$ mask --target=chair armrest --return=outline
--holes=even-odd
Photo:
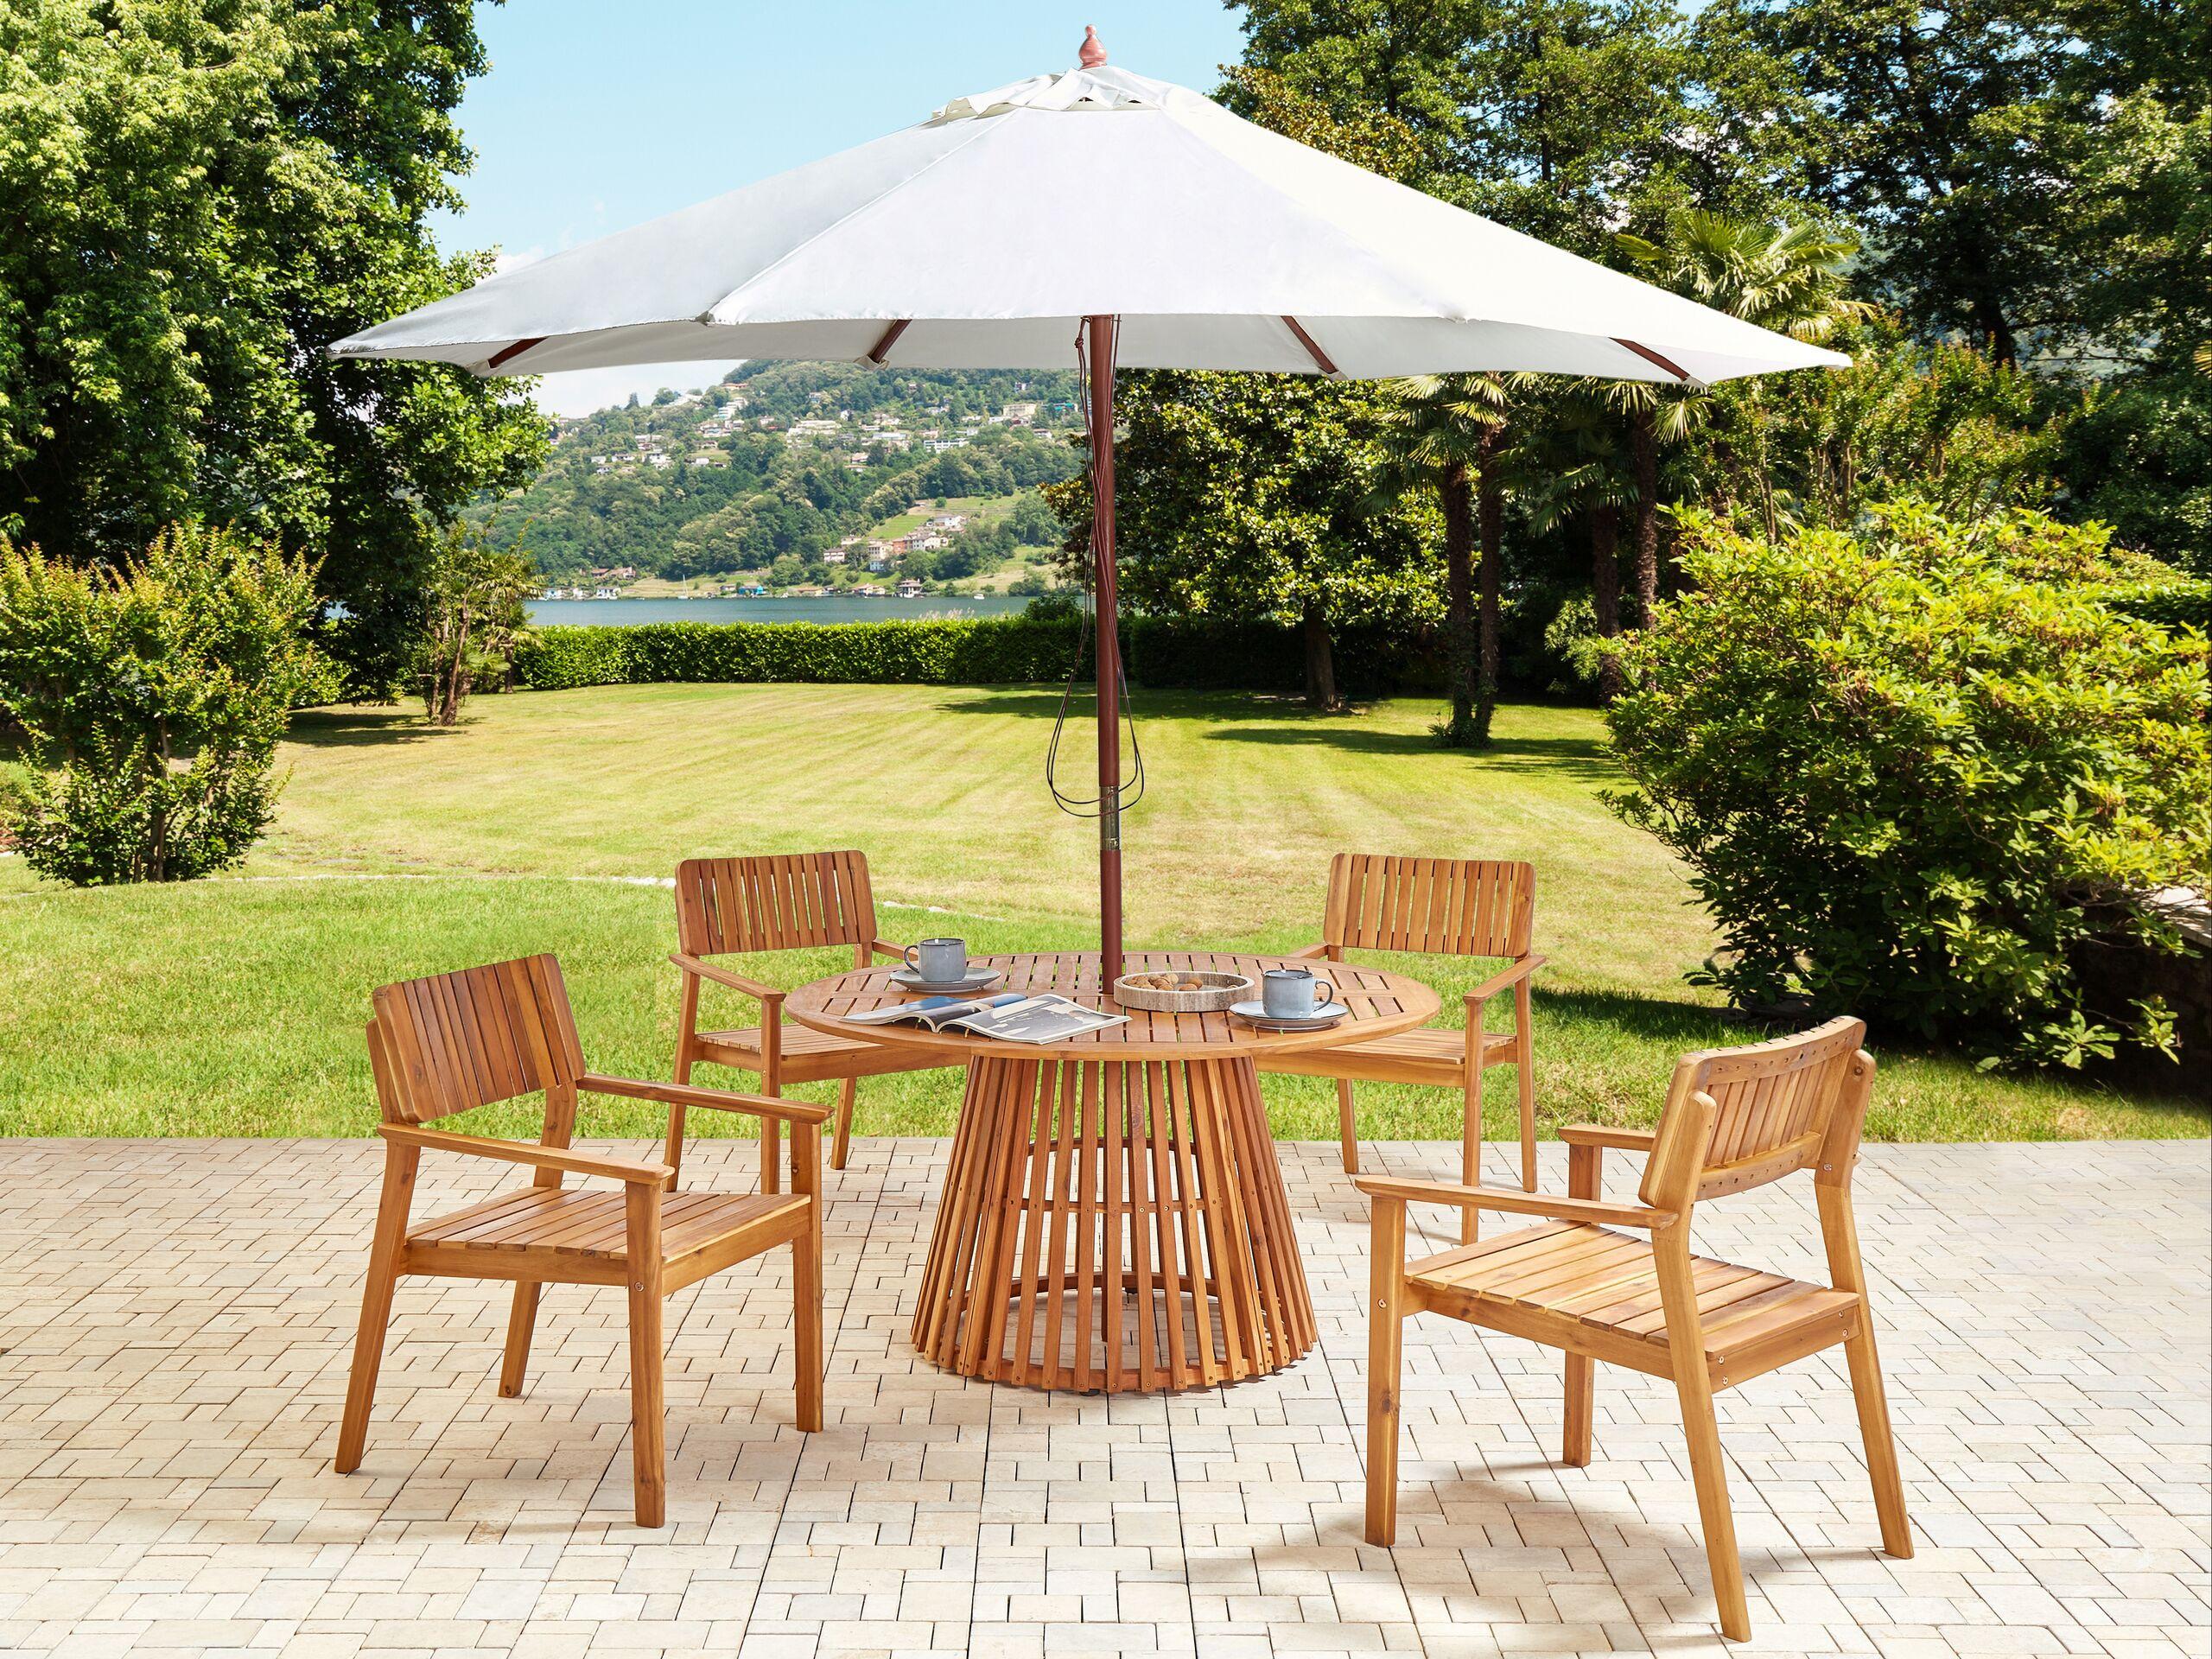
[[[1558,1133],[1560,1139],[1572,1146],[1587,1146],[1649,1154],[1655,1144],[1656,1132],[1589,1125],[1563,1127]]]
[[[1385,1177],[1357,1177],[1352,1184],[1370,1197],[1400,1202],[1423,1202],[1510,1213],[1534,1215],[1556,1220],[1656,1229],[1669,1225],[1678,1218],[1675,1212],[1640,1205],[1529,1192],[1525,1191]]]
[[[869,941],[869,948],[874,954],[890,959],[906,962],[907,947],[904,947],[877,938]]]
[[[761,1002],[772,1016],[788,993],[682,952],[671,953],[669,959],[681,969],[752,997]]]
[[[1327,959],[1330,947],[1326,942],[1319,942],[1287,954],[1292,959],[1315,960]]]
[[[1530,976],[1548,960],[1541,955],[1530,954],[1494,976],[1466,995],[1465,1001],[1471,1009],[1478,1007],[1498,994]]]
[[[676,1173],[667,1165],[620,1159],[595,1153],[424,1128],[416,1126],[387,1123],[378,1127],[378,1134],[389,1141],[432,1150],[447,1151],[582,1175],[601,1175],[629,1183],[659,1186]]]
[[[576,1078],[578,1088],[594,1093],[652,1101],[671,1105],[731,1111],[788,1122],[820,1124],[829,1119],[831,1109],[763,1095],[588,1073]]]

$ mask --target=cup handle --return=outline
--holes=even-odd
[[[902,951],[902,959],[908,970],[918,973],[918,945],[909,945]]]
[[[1336,1001],[1336,988],[1332,982],[1318,981],[1315,988],[1318,1006],[1324,1007]]]

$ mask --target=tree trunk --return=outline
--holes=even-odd
[[[1607,640],[1617,639],[1621,632],[1619,569],[1618,556],[1618,509],[1609,504],[1593,508],[1590,523],[1592,569],[1592,607],[1598,635]],[[1609,655],[1601,659],[1598,678],[1600,699],[1609,705],[1621,692],[1621,678],[1618,666]]]
[[[1659,592],[1657,531],[1658,488],[1656,424],[1654,412],[1647,409],[1636,411],[1630,417],[1632,458],[1636,493],[1634,512],[1634,582],[1639,627],[1650,626]]]
[[[1468,470],[1456,463],[1441,474],[1440,490],[1444,520],[1447,584],[1446,677],[1451,709],[1446,722],[1439,734],[1447,747],[1469,747],[1481,741],[1476,710],[1478,690],[1475,622],[1471,593],[1475,530]]]
[[[1503,484],[1496,459],[1503,440],[1503,428],[1493,428],[1482,442],[1478,493],[1478,512],[1480,532],[1479,682],[1476,714],[1477,741],[1486,745],[1490,739],[1500,680],[1500,597],[1501,594]]]
[[[1318,601],[1307,601],[1302,617],[1306,702],[1310,707],[1326,711],[1338,708],[1338,701],[1333,664],[1332,645],[1328,624]]]

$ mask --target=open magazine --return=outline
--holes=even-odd
[[[992,1040],[1039,1044],[1052,1043],[1127,1021],[1124,1015],[1103,1014],[1053,993],[1032,996],[1008,994],[988,998],[926,997],[907,1003],[842,1016],[849,1022],[869,1025],[918,1024],[934,1032],[956,1027]]]

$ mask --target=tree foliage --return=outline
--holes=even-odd
[[[314,571],[305,561],[229,532],[188,523],[163,532],[123,569],[78,568],[0,539],[0,705],[24,729],[35,772],[12,830],[28,863],[39,873],[79,884],[188,880],[237,863],[265,829],[278,787],[271,760],[292,707],[326,672],[303,632],[314,607]]]
[[[1308,641],[1308,697],[1323,705],[1337,700],[1328,631],[1344,625],[1388,620],[1410,629],[1440,618],[1439,573],[1427,551],[1433,536],[1433,506],[1403,499],[1376,510],[1389,464],[1376,434],[1385,390],[1292,376],[1156,371],[1122,377],[1116,456],[1117,538],[1122,593],[1132,608],[1230,620],[1270,620],[1302,624]],[[1054,493],[1063,523],[1087,526],[1090,492],[1080,479]]]
[[[446,530],[426,583],[427,620],[419,647],[415,674],[429,719],[442,727],[456,724],[462,704],[479,685],[504,679],[516,649],[528,636],[527,600],[538,586],[537,573],[524,553],[500,550],[481,526],[458,523]]]
[[[1684,859],[1726,941],[1706,975],[1742,1007],[1859,1013],[1892,1029],[1970,1041],[1996,1060],[2075,1065],[2125,1044],[2164,1045],[2167,1021],[2157,1006],[2089,1007],[2077,973],[2082,952],[2124,942],[2174,950],[2181,943],[2142,899],[2166,885],[2204,882],[2212,857],[2212,702],[2203,635],[2133,620],[2106,602],[2147,563],[2111,554],[2104,534],[2024,512],[1974,524],[1948,520],[1922,506],[1883,509],[1865,531],[1807,531],[1770,542],[1696,515],[1686,521],[1685,562],[1693,585],[1626,648],[1627,689],[1609,713],[1616,747],[1635,786],[1612,804]]]
[[[512,394],[446,365],[334,362],[321,348],[366,323],[447,294],[485,272],[488,258],[441,257],[424,226],[428,214],[458,206],[453,180],[470,162],[451,116],[467,79],[486,67],[467,0],[22,0],[0,16],[0,527],[67,563],[124,559],[174,520],[197,516],[317,557],[321,599],[345,607],[330,636],[360,690],[385,690],[403,665],[435,531],[481,490],[521,483],[542,456],[543,422]]]

